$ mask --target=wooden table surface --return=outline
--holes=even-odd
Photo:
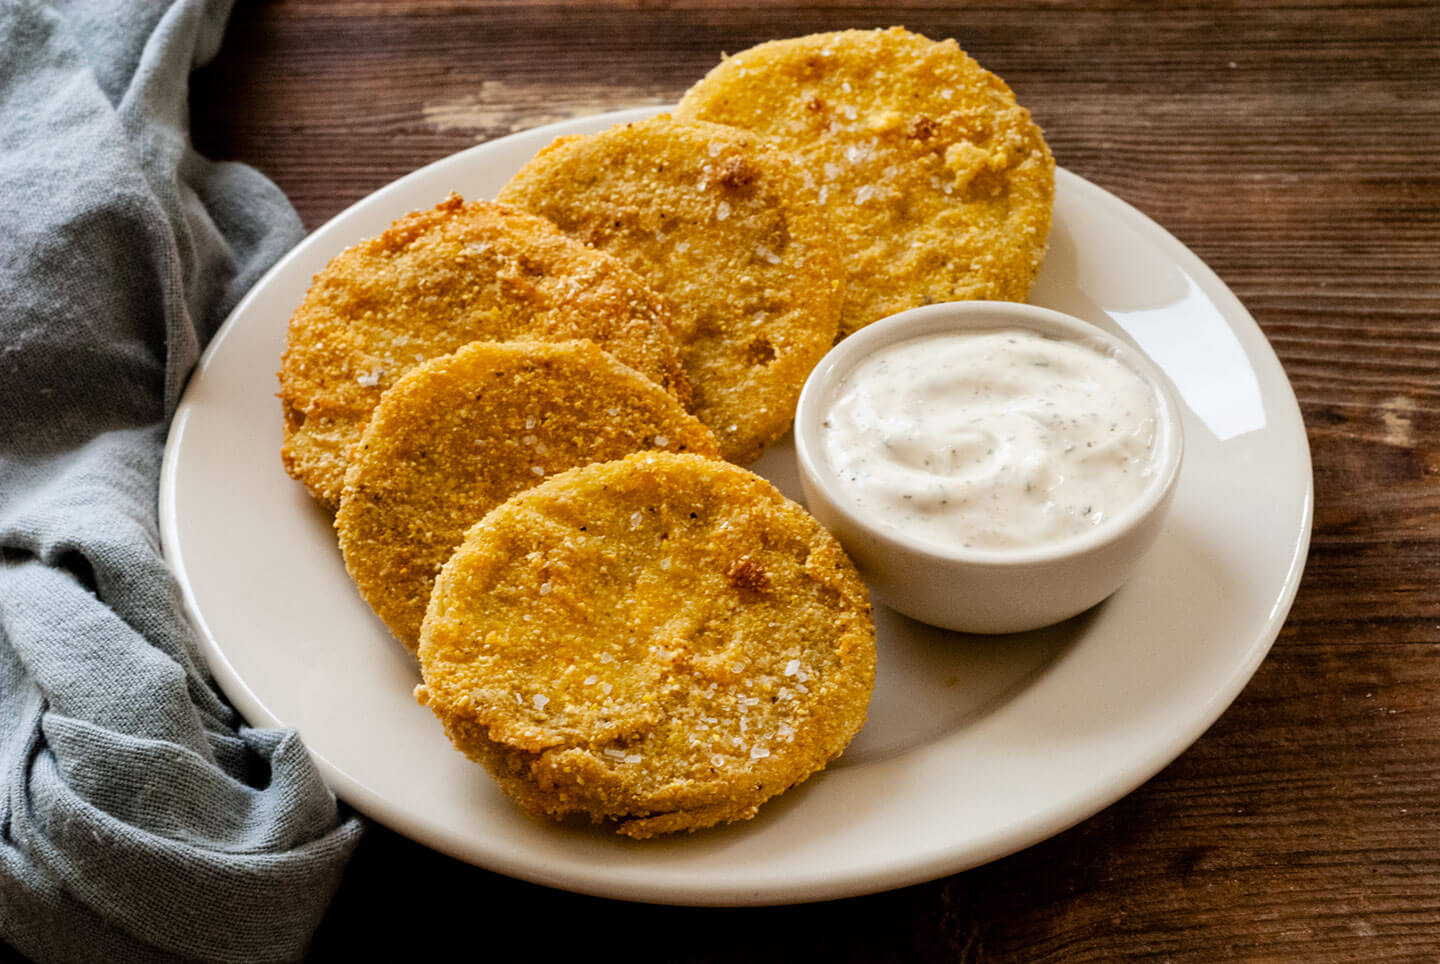
[[[458,863],[376,827],[362,845],[312,949],[315,960],[422,952],[433,942],[458,937],[482,960],[584,958],[614,950],[633,960],[1108,961],[1146,956],[1177,961],[1440,961],[1440,518],[1440,25],[1438,4],[1295,0],[1291,3],[1074,1],[802,6],[614,0],[600,3],[240,2],[220,56],[193,80],[195,141],[208,156],[256,164],[290,196],[311,229],[399,175],[464,147],[539,123],[634,105],[671,103],[722,54],[768,39],[826,29],[898,23],[960,44],[1007,80],[1043,126],[1059,163],[1126,199],[1169,229],[1218,272],[1255,316],[1287,369],[1305,417],[1313,456],[1316,506],[1311,556],[1292,611],[1269,657],[1234,705],[1186,754],[1129,797],[1060,836],[985,867],[893,892],[818,905],[750,910],[706,910],[632,905],[543,890]]]

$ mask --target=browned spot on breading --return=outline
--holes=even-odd
[[[774,345],[768,340],[762,337],[752,340],[748,346],[747,355],[752,364],[759,365],[767,364],[775,359],[777,353]]]
[[[726,572],[726,576],[730,584],[736,588],[762,594],[770,588],[770,580],[764,568],[748,557],[744,557],[735,561]]]
[[[936,135],[940,131],[940,126],[933,118],[923,115],[911,120],[907,128],[906,136],[912,139],[921,140],[926,140]]]
[[[760,177],[760,171],[758,167],[747,159],[742,157],[730,157],[721,163],[716,180],[723,187],[734,190],[742,190],[752,187]]]

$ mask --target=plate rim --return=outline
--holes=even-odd
[[[801,878],[785,882],[740,876],[720,885],[698,880],[633,880],[644,873],[632,869],[619,879],[607,875],[605,866],[588,866],[588,873],[560,872],[492,852],[481,854],[452,835],[416,818],[333,763],[302,738],[311,759],[336,796],[370,818],[438,852],[517,879],[589,895],[660,904],[695,906],[756,906],[813,902],[868,894],[931,880],[990,862],[1047,839],[1078,824],[1125,797],[1177,759],[1205,733],[1241,693],[1271,649],[1293,605],[1308,557],[1314,509],[1314,479],[1309,445],[1294,388],[1262,329],[1217,273],[1165,228],[1121,197],[1057,165],[1056,183],[1120,212],[1127,224],[1192,277],[1218,309],[1232,332],[1242,319],[1259,339],[1242,346],[1251,364],[1270,367],[1285,390],[1278,399],[1298,426],[1304,483],[1299,534],[1281,590],[1244,660],[1237,661],[1201,711],[1138,762],[1132,760],[1125,779],[1098,783],[1043,822],[1021,823],[991,835],[984,847],[963,839],[927,852],[926,858],[891,866],[887,863],[841,879]],[[493,152],[511,141],[570,133],[577,127],[637,120],[668,108],[657,105],[586,115],[507,134],[439,158],[390,182],[350,204],[306,236],[259,278],[216,330],[190,374],[168,430],[161,465],[157,503],[162,550],[174,576],[208,671],[227,699],[252,726],[290,727],[268,708],[234,666],[207,621],[187,575],[176,509],[176,486],[185,427],[193,410],[192,389],[204,376],[234,328],[271,282],[339,231],[352,212],[378,203],[448,166],[464,167],[471,155]]]

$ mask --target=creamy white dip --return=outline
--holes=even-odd
[[[1120,360],[1077,342],[1053,339],[1022,328],[934,334],[888,346],[857,365],[838,385],[821,430],[821,449],[845,497],[879,524],[936,546],[993,549],[1034,546],[1078,535],[1099,526],[1137,498],[1156,472],[1158,398],[1154,387]]]

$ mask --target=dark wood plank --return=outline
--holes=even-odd
[[[815,906],[722,911],[636,906],[543,890],[458,864],[378,828],[367,838],[313,947],[316,959],[369,958],[463,937],[476,955],[559,957],[622,950],[631,960],[1110,961],[1140,957],[1182,961],[1426,961],[1440,959],[1440,350],[1440,6],[1432,2],[1027,2],[785,5],[732,2],[459,3],[241,2],[220,58],[193,83],[196,141],[209,155],[254,163],[280,183],[311,228],[397,176],[471,144],[543,122],[632,105],[670,103],[724,51],[811,30],[898,23],[960,43],[1008,81],[1044,126],[1060,163],[1127,199],[1179,236],[1230,284],[1266,332],[1293,382],[1309,431],[1316,482],[1315,532],[1305,579],[1274,651],[1239,700],[1190,751],[1130,797],[1055,839],[980,869],[890,893]]]

